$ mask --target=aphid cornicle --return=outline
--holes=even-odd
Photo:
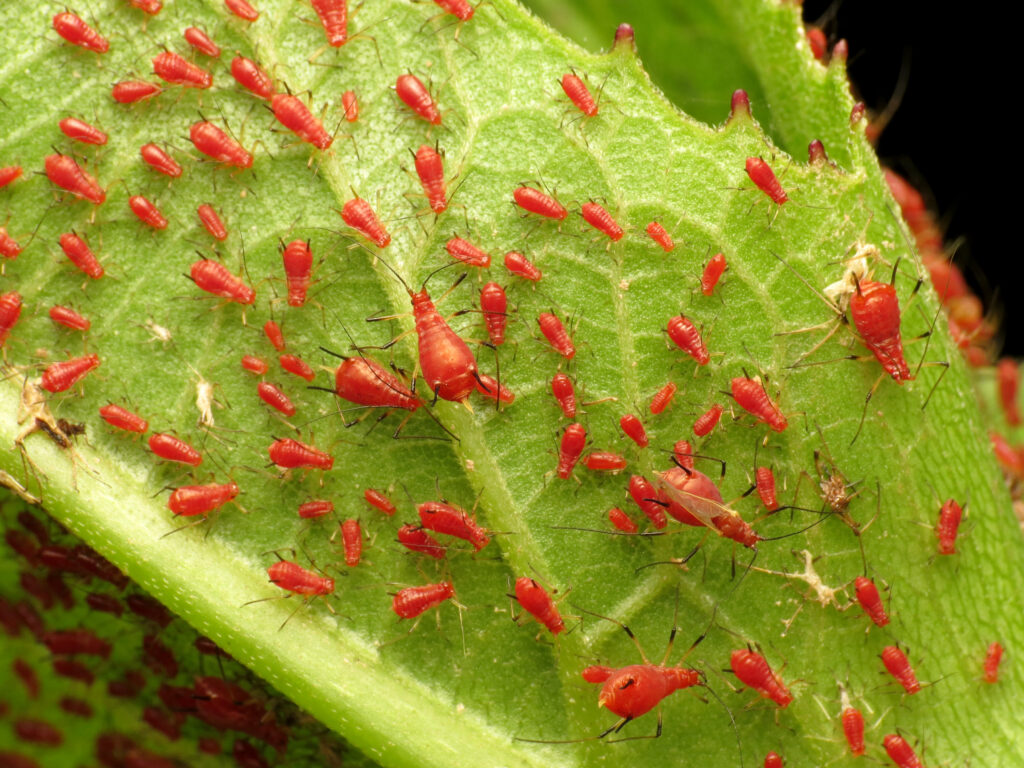
[[[534,579],[527,577],[518,577],[515,583],[514,590],[516,599],[525,610],[554,635],[558,635],[565,630],[565,624],[551,595],[539,584]]]
[[[333,138],[326,130],[318,118],[316,118],[302,100],[290,94],[276,93],[271,99],[272,110],[277,120],[302,140],[321,150],[326,150],[333,144]]]
[[[421,586],[404,588],[394,595],[392,605],[393,611],[402,619],[416,618],[426,611],[454,597],[455,593],[451,582],[441,582],[436,584],[429,584]]]
[[[395,87],[396,93],[400,99],[422,119],[434,125],[441,125],[442,117],[433,98],[427,88],[414,74],[404,74],[397,78]]]
[[[57,14],[53,17],[52,24],[55,31],[63,38],[72,44],[100,54],[105,53],[109,50],[109,41],[78,16],[70,12],[66,11]]]
[[[415,155],[414,162],[417,174],[431,209],[435,214],[443,213],[448,207],[444,174],[443,157],[433,148],[425,144],[420,146]],[[346,106],[346,119],[348,119],[348,110]]]
[[[58,124],[62,133],[72,140],[93,145],[105,145],[108,140],[108,135],[101,130],[77,118],[70,117],[62,120]]]
[[[101,188],[95,178],[82,169],[74,159],[68,155],[52,154],[46,156],[44,160],[45,173],[51,182],[78,198],[86,200],[96,205],[104,203],[106,199],[105,191]]]
[[[274,97],[276,90],[273,81],[266,72],[261,69],[257,63],[245,57],[237,56],[231,62],[230,69],[232,77],[249,92],[260,98],[270,100]]]
[[[358,231],[365,237],[381,248],[388,247],[392,238],[380,221],[376,213],[366,200],[357,197],[346,201],[341,212],[341,216],[347,225]]]
[[[40,379],[42,388],[49,392],[54,393],[64,392],[72,387],[93,370],[99,366],[101,362],[99,356],[95,354],[89,354],[84,356],[63,361],[52,363],[44,369]]]

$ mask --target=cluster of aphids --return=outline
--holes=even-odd
[[[354,237],[403,283],[410,299],[417,344],[417,376],[408,377],[358,350],[335,369],[333,393],[354,406],[413,413],[441,400],[468,405],[474,393],[499,404],[511,404],[516,396],[503,382],[481,371],[469,345],[439,312],[425,286],[413,291],[383,257],[392,237],[370,202],[355,195],[339,211]],[[655,532],[666,528],[669,517],[683,525],[707,529],[754,551],[765,538],[724,500],[718,484],[695,467],[693,446],[684,438],[675,444],[671,466],[651,479],[635,473],[628,482],[628,493]],[[900,306],[893,284],[873,280],[866,246],[851,263],[842,280],[825,289],[830,308],[851,322],[857,336],[889,377],[899,383],[915,378],[903,353]],[[602,737],[649,711],[675,690],[705,684],[702,671],[648,663],[620,668],[590,666],[582,672],[585,681],[601,685],[600,703],[621,718]],[[151,59],[158,82],[125,79],[112,86],[112,99],[126,105],[154,98],[170,87],[211,89],[214,75],[198,62],[220,58],[218,43],[196,26],[183,31],[192,58],[167,50]],[[402,525],[395,534],[403,548],[441,562],[458,539],[479,553],[495,535],[466,510],[442,500],[418,504],[418,523]],[[335,137],[300,97],[285,92],[256,61],[237,55],[229,73],[242,88],[266,104],[278,123],[318,152],[329,151]],[[588,431],[580,420],[574,379],[559,370],[550,381],[552,397],[570,423],[562,432],[553,473],[561,480],[572,478],[578,464],[593,472],[616,475],[630,464],[617,452],[587,449]],[[55,394],[70,391],[102,363],[100,352],[46,365],[38,378],[26,377],[24,404],[34,420],[27,426],[66,443],[73,426],[53,419],[40,392]],[[200,118],[187,131],[194,149],[214,162],[241,172],[253,167],[254,154],[214,122]],[[188,275],[200,291],[245,308],[256,303],[256,289],[217,260],[203,258],[191,264]],[[240,485],[234,481],[176,487],[166,503],[173,515],[204,520],[240,495]],[[742,648],[731,653],[731,670],[741,682],[784,709],[794,696],[760,653]],[[733,376],[728,394],[754,421],[779,434],[790,422],[759,377]],[[46,156],[43,172],[57,189],[99,207],[107,193],[71,153]],[[309,600],[333,595],[336,580],[292,560],[281,560],[267,568],[271,581],[287,593]],[[451,201],[443,154],[425,142],[415,153],[415,171],[433,215],[445,214]],[[335,464],[331,453],[295,439],[281,437],[267,447],[267,457],[283,474],[296,470],[329,471]],[[304,307],[313,278],[314,254],[308,241],[293,240],[281,249],[289,307]],[[514,595],[522,607],[555,636],[566,630],[556,602],[538,581],[525,575],[516,581]],[[456,596],[451,579],[396,591],[391,608],[400,619],[414,618]],[[433,127],[443,125],[443,114],[429,87],[407,72],[394,78],[394,92],[411,114]],[[493,280],[480,288],[479,305],[491,347],[502,346],[510,311],[505,289]],[[528,216],[561,224],[571,213],[554,194],[524,184],[508,191],[512,202]],[[698,324],[681,313],[665,319],[666,337],[700,368],[712,358]],[[110,47],[99,31],[69,10],[53,16],[53,29],[67,42],[101,55]],[[203,464],[203,451],[169,432],[153,432],[147,442],[153,457],[195,468]],[[70,262],[94,281],[105,277],[103,265],[90,248],[87,233],[66,232],[58,243]],[[349,40],[347,3],[343,0],[312,0],[330,46],[341,47]],[[262,328],[284,371],[311,382],[316,376],[310,363],[289,352],[283,330],[272,319]],[[748,156],[744,170],[755,187],[780,209],[790,200],[768,161]],[[577,342],[554,311],[535,316],[541,336],[564,361],[574,360]],[[601,109],[585,79],[570,71],[561,77],[561,87],[583,121],[597,119]],[[609,210],[592,199],[579,207],[583,221],[611,243],[621,242],[628,232]],[[476,271],[491,268],[491,255],[467,238],[452,237],[445,246],[454,263]],[[98,413],[114,429],[141,435],[150,432],[147,418],[122,405],[110,402]],[[942,506],[936,530],[941,555],[953,554],[962,510],[952,499]],[[910,695],[921,689],[903,651],[892,644],[881,653],[884,666]],[[889,620],[874,582],[862,575],[855,583],[857,601],[875,625],[884,626]],[[340,523],[346,567],[359,567],[365,538],[358,518]],[[15,333],[22,309],[21,296],[14,290],[0,294],[0,345]],[[75,117],[60,121],[59,128],[71,141],[102,146],[109,138],[102,130]],[[863,715],[851,705],[843,707],[842,724],[851,755],[865,754]],[[160,145],[141,146],[140,156],[154,171],[175,180],[185,171]],[[261,379],[254,389],[264,403],[288,419],[298,407],[283,389]],[[754,488],[768,515],[781,510],[770,465],[756,467]],[[503,259],[509,275],[536,284],[544,279],[541,270],[524,254],[510,250]],[[142,223],[159,231],[169,222],[153,201],[134,194],[128,205]],[[195,215],[211,238],[223,242],[229,229],[212,204],[198,204]],[[712,297],[728,265],[724,253],[708,258],[700,278],[703,295]],[[692,434],[703,439],[716,429],[727,407],[717,402],[694,420]],[[918,765],[909,745],[897,734],[885,737],[885,751],[902,768]],[[650,444],[643,421],[635,412],[620,416],[620,429],[642,450]],[[88,333],[90,321],[69,307],[53,306],[50,319],[71,330]],[[670,380],[652,398],[647,408],[654,419],[670,406],[678,387]],[[616,506],[607,512],[609,523],[621,534],[640,534],[638,522]],[[461,24],[471,21],[475,8],[463,0],[434,0]],[[333,513],[333,501],[315,498],[298,506],[298,516],[309,519]],[[644,232],[666,254],[676,247],[669,230],[652,220]],[[398,509],[383,491],[367,487],[365,501],[390,518]],[[246,0],[225,0],[226,8],[246,23],[258,22],[259,14]],[[344,121],[358,122],[360,105],[353,90],[341,95]],[[14,260],[23,249],[5,228],[0,228],[0,254]],[[270,367],[258,354],[243,354],[241,368],[262,378]],[[0,168],[0,188],[18,182],[21,167]],[[994,683],[999,649],[994,643],[985,677]],[[733,97],[733,113],[750,108],[744,93]],[[160,2],[132,2],[147,13],[160,13]],[[824,148],[816,141],[810,147],[811,161],[824,160]],[[845,514],[830,498],[823,479],[822,494],[832,513]]]
[[[0,594],[0,627],[14,680],[0,697],[0,719],[9,720],[10,730],[23,748],[37,754],[92,737],[89,744],[78,744],[80,755],[89,752],[104,768],[175,768],[181,764],[166,753],[189,754],[179,746],[191,740],[195,754],[213,757],[229,753],[241,768],[266,768],[273,763],[263,754],[272,749],[279,759],[289,752],[299,711],[281,701],[270,701],[252,690],[252,676],[208,638],[196,634],[156,600],[136,590],[120,569],[49,521],[14,503],[3,504],[0,519],[5,529],[0,551],[4,562],[21,569],[17,579],[25,595],[10,600]],[[7,750],[6,738],[0,737],[0,766],[7,768],[40,768],[41,763],[23,752]],[[319,734],[312,738],[322,755],[333,754],[340,747],[332,737]],[[116,718],[103,716],[111,701],[121,707]],[[308,729],[298,729],[300,743],[309,738]],[[137,711],[137,723],[127,715]]]

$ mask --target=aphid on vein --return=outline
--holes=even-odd
[[[427,88],[414,74],[404,74],[397,78],[395,86],[396,93],[400,99],[422,119],[434,125],[441,125],[442,117],[433,98]]]
[[[435,214],[443,213],[448,207],[444,175],[443,156],[433,148],[425,144],[420,146],[414,157],[415,168],[430,207]],[[348,110],[346,106],[346,119],[348,119]]]
[[[59,122],[59,127],[62,133],[72,140],[93,145],[105,145],[108,140],[108,135],[101,130],[77,118],[70,117],[64,119]]]
[[[333,144],[333,138],[309,109],[300,99],[289,94],[278,93],[273,95],[271,102],[272,110],[277,120],[302,140],[321,150],[326,150]]]
[[[381,248],[387,247],[391,241],[391,237],[378,218],[376,213],[366,200],[357,197],[346,201],[341,212],[342,217],[346,224],[359,232],[365,237]]]
[[[489,268],[491,261],[491,255],[470,242],[460,237],[453,237],[446,242],[446,249],[450,256],[459,261],[469,266],[484,268]]]
[[[275,96],[276,90],[273,81],[267,73],[262,70],[256,62],[241,56],[237,56],[231,61],[230,69],[232,77],[249,92],[258,97],[269,101]]]
[[[620,241],[624,235],[624,231],[607,210],[597,203],[588,202],[581,205],[581,213],[585,221],[592,227],[604,234],[612,241]]]
[[[55,31],[63,38],[72,44],[100,54],[106,53],[109,49],[109,41],[74,13],[65,11],[57,14],[53,17],[52,24]]]
[[[527,577],[518,577],[514,585],[515,598],[522,607],[526,611],[539,623],[543,625],[550,633],[556,636],[565,630],[565,624],[551,595],[534,579]]]

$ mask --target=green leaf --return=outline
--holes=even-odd
[[[1022,680],[1011,664],[998,687],[978,683],[987,643],[1021,648],[1020,612],[1010,613],[1022,551],[1009,499],[995,469],[962,363],[942,331],[907,347],[915,382],[880,381],[855,444],[866,396],[881,372],[876,361],[792,367],[826,332],[776,336],[828,322],[834,315],[794,273],[819,289],[839,279],[856,242],[881,247],[878,280],[896,263],[905,340],[931,329],[937,306],[927,287],[909,304],[920,271],[860,127],[849,125],[851,104],[841,61],[824,68],[805,49],[797,8],[759,1],[694,3],[693,15],[742,61],[713,66],[717,108],[687,106],[705,120],[724,119],[734,79],[772,106],[769,136],[742,113],[716,129],[683,115],[654,90],[628,43],[601,57],[583,53],[506,0],[483,5],[466,25],[433,20],[434,6],[394,1],[362,6],[350,24],[373,36],[318,55],[323,36],[306,4],[260,2],[260,21],[246,27],[217,5],[182,1],[147,22],[123,3],[108,2],[94,19],[112,43],[102,58],[55,42],[45,9],[5,9],[0,18],[3,49],[17,52],[0,74],[0,158],[38,171],[53,143],[69,152],[55,122],[73,112],[111,132],[111,143],[98,150],[76,148],[109,191],[104,206],[57,201],[43,176],[31,177],[0,193],[11,233],[31,243],[6,269],[2,289],[22,292],[26,311],[5,347],[10,372],[0,389],[0,438],[14,444],[23,382],[44,362],[95,350],[104,362],[74,394],[50,400],[54,415],[88,424],[76,460],[42,433],[27,437],[28,475],[17,450],[2,454],[0,466],[42,496],[49,512],[285,695],[384,766],[558,766],[679,763],[695,755],[714,765],[755,764],[772,748],[794,765],[841,761],[839,683],[869,715],[871,754],[881,758],[881,737],[897,729],[926,743],[929,764],[976,758],[1007,765],[1018,752],[1013,711]],[[380,255],[413,286],[449,262],[443,244],[455,231],[494,254],[490,277],[472,274],[442,303],[443,312],[470,310],[485,279],[509,286],[509,342],[496,353],[479,347],[478,365],[517,392],[516,403],[499,411],[474,398],[473,412],[444,401],[408,421],[401,439],[391,439],[399,414],[344,429],[331,396],[271,368],[300,411],[287,425],[261,405],[240,355],[274,356],[258,329],[272,316],[283,326],[290,350],[319,367],[317,385],[331,387],[332,358],[318,350],[381,346],[413,323],[363,323],[369,315],[408,312],[407,292],[336,213],[355,190],[381,213],[395,239]],[[690,527],[662,538],[614,537],[567,528],[605,528],[608,507],[626,504],[625,479],[578,471],[579,483],[551,477],[562,418],[550,395],[549,379],[560,367],[575,377],[593,449],[620,451],[645,475],[670,467],[668,450],[739,375],[763,371],[791,426],[769,437],[735,406],[697,450],[727,463],[721,493],[765,538],[756,557],[721,538]],[[665,736],[621,745],[529,743],[595,736],[616,722],[578,673],[597,659],[618,667],[638,661],[625,633],[587,611],[628,622],[653,660],[662,655],[677,604],[679,633],[673,663],[706,631],[706,639],[687,656],[736,719],[700,690],[679,692],[664,702]],[[206,461],[191,477],[239,482],[245,512],[229,507],[213,521],[175,533],[165,488],[191,482],[178,467],[155,463],[142,443],[104,427],[95,410],[109,400],[125,403],[204,450]],[[359,517],[369,538],[364,564],[340,578],[334,610],[316,604],[290,618],[295,600],[245,604],[280,593],[265,578],[275,550],[295,547],[298,560],[345,571],[331,520],[308,525],[295,516],[299,502],[332,498],[342,517]],[[147,73],[161,43],[181,51],[180,30],[193,22],[214,34],[225,50],[209,92],[170,90],[148,103],[113,104],[110,83]],[[343,132],[329,152],[315,152],[282,133],[267,110],[229,80],[227,51],[254,58]],[[416,519],[412,504],[442,497],[476,512],[495,540],[476,557],[455,548],[442,565],[408,556],[393,541],[398,524]],[[840,520],[797,510],[763,519],[749,486],[755,462],[773,465],[785,503],[819,509],[813,452],[824,451],[858,491],[849,513],[866,530],[860,539]],[[866,617],[811,602],[779,573],[802,570],[790,552],[807,549],[823,582],[837,589],[864,571],[890,588],[891,626],[865,634]],[[509,583],[526,574],[573,593],[561,606],[574,629],[553,642],[509,621]],[[782,713],[730,689],[729,651],[757,642],[797,697]],[[256,307],[214,306],[184,276],[198,251],[245,272],[258,291]],[[200,113],[240,134],[258,157],[252,171],[233,172],[202,161],[185,137]],[[390,610],[390,591],[451,578],[463,610],[447,604],[408,634]],[[313,306],[286,308],[278,243],[308,237],[319,260]],[[335,455],[334,470],[279,477],[265,466],[271,437],[300,436]],[[438,218],[428,215],[408,154],[424,142],[444,148],[452,207]],[[562,225],[520,218],[509,202],[518,183],[539,179],[574,211]],[[932,527],[941,498],[971,500],[958,556],[936,559]],[[399,104],[389,87],[407,70],[427,81],[445,116],[432,129]],[[714,360],[703,369],[665,343],[665,322],[681,310],[701,326]],[[87,286],[55,247],[58,235],[75,228],[104,260],[108,276]],[[927,687],[914,697],[899,697],[877,658],[882,646],[902,643]],[[548,309],[572,321],[579,354],[568,365],[538,340],[535,317]],[[742,171],[749,155],[768,159],[793,195],[774,212]],[[556,84],[572,68],[601,93],[600,115],[582,121]],[[140,163],[139,145],[168,142],[187,173],[170,184]],[[581,222],[578,205],[600,200],[628,232],[614,245]],[[54,303],[72,304],[94,321],[86,340],[54,327],[45,312]],[[546,274],[536,289],[506,275],[500,255],[513,248],[525,252]],[[127,209],[128,194],[150,196],[172,222],[165,232],[149,232]],[[217,250],[197,223],[195,206],[214,202],[233,234]],[[708,255],[720,250],[731,265],[714,297],[701,296],[697,280]],[[640,451],[622,438],[615,423],[625,411],[644,415],[653,445]],[[805,361],[824,361],[863,351],[847,327]],[[365,487],[389,488],[401,510],[385,520],[360,500]],[[214,428],[197,428],[196,381],[215,383]],[[645,411],[651,395],[671,378],[682,389],[670,411],[654,418]],[[413,372],[417,345],[411,334],[376,358]],[[663,222],[680,246],[666,256],[643,233],[652,218]],[[360,95],[361,121],[343,125],[339,94],[350,87]],[[837,165],[806,166],[798,153],[816,137]],[[484,338],[480,315],[469,312],[451,320],[464,338]],[[623,737],[654,734],[654,714],[626,726]],[[436,299],[457,275],[448,268],[427,284]],[[650,563],[683,557],[704,540],[687,570]],[[915,368],[921,358],[952,362],[937,388],[938,368]],[[154,341],[146,321],[170,329],[171,341]]]

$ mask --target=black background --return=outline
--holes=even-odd
[[[1018,121],[1009,114],[1022,100],[1014,78],[1023,51],[1015,28],[1016,19],[989,13],[994,7],[960,3],[947,12],[941,4],[890,0],[848,0],[844,3],[805,0],[804,17],[809,24],[818,21],[833,43],[841,37],[849,42],[848,68],[857,93],[876,112],[884,109],[905,66],[909,67],[906,93],[877,146],[881,160],[912,180],[931,202],[946,233],[947,247],[963,238],[955,258],[986,306],[1002,317],[1005,353],[1024,356],[1024,303],[1018,299],[1015,276],[1024,257],[1017,243],[1024,217],[1018,212],[1024,187],[1024,156],[1015,150]]]

